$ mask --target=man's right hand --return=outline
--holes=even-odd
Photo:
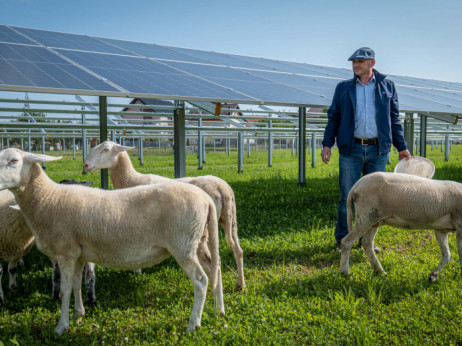
[[[330,161],[331,153],[331,148],[327,147],[324,147],[321,153],[322,160],[326,165]]]

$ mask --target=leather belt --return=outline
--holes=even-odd
[[[355,143],[357,143],[363,145],[363,146],[374,145],[378,144],[378,139],[376,138],[365,139],[359,138],[354,138]]]

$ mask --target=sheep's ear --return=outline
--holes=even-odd
[[[48,162],[58,160],[62,158],[62,156],[57,157],[53,157],[48,155],[38,154],[26,153],[24,156],[24,161],[30,162],[31,163],[35,163]]]
[[[16,210],[21,210],[19,206],[20,205],[15,204],[17,205],[11,205],[10,208]]]
[[[114,148],[117,152],[127,151],[131,149],[134,149],[134,147],[131,147],[119,145],[115,145]]]

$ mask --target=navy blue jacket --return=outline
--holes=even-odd
[[[328,111],[328,122],[324,132],[323,147],[332,147],[337,139],[337,145],[339,149],[339,153],[343,155],[350,155],[354,141],[354,136],[356,97],[356,77],[337,84],[331,105]],[[407,146],[404,139],[403,130],[399,118],[398,96],[393,82],[385,78],[386,76],[374,70],[376,80],[375,95],[376,120],[378,132],[378,148],[380,154],[386,154],[390,151],[392,143],[399,151],[407,150]]]

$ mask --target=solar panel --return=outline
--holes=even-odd
[[[81,90],[108,91],[116,92],[118,90],[103,81],[80,69],[47,50],[46,48],[35,46],[21,46],[13,44],[8,44],[0,43],[0,84],[12,86],[24,86],[62,89]]]
[[[332,98],[335,89],[335,85],[339,80],[334,80],[330,82],[325,82],[326,79],[322,79],[317,77],[311,77],[293,74],[283,73],[279,73],[263,71],[251,71],[250,73],[257,76],[280,83],[294,86],[305,91],[318,94],[330,99]]]
[[[6,90],[30,87],[47,90],[79,90],[108,92],[126,96],[165,97],[195,100],[223,101],[230,100],[237,102],[330,106],[332,95],[338,82],[352,77],[352,72],[348,69],[321,66],[295,62],[283,61],[144,43],[0,25],[0,88]],[[410,77],[389,75],[390,79],[396,82],[400,100],[400,109],[407,110],[454,113],[462,113],[462,83],[448,82]]]
[[[208,61],[192,56],[193,55],[184,54],[171,47],[166,47],[154,44],[141,43],[135,42],[118,40],[110,39],[101,39],[105,42],[115,45],[124,49],[128,51],[133,52],[138,54],[149,58],[191,62],[205,63]]]
[[[315,105],[322,105],[326,103],[326,99],[318,95],[309,93],[291,86],[281,84],[277,82],[261,78],[247,71],[245,72],[241,70],[227,67],[208,65],[194,64],[175,62],[167,62],[169,66],[172,66],[188,73],[199,76],[223,86],[244,92],[243,93],[264,101],[283,102],[283,100],[288,103],[309,103]]]
[[[11,43],[28,44],[32,45],[36,45],[34,42],[17,33],[11,29],[6,26],[0,26],[0,42]]]
[[[88,36],[41,30],[24,28],[16,28],[14,29],[24,34],[45,46],[53,48],[60,48],[78,50],[119,54],[128,54],[127,52],[119,48],[110,45],[94,38]]]
[[[174,69],[158,62],[138,57],[103,54],[61,50],[57,49],[62,55],[71,59],[77,63],[120,86],[129,93],[138,94],[147,94],[162,95],[166,97],[172,97],[177,96],[186,97],[215,98],[233,100],[238,100],[255,101],[256,99],[231,90],[225,87],[218,86],[191,75]]]

